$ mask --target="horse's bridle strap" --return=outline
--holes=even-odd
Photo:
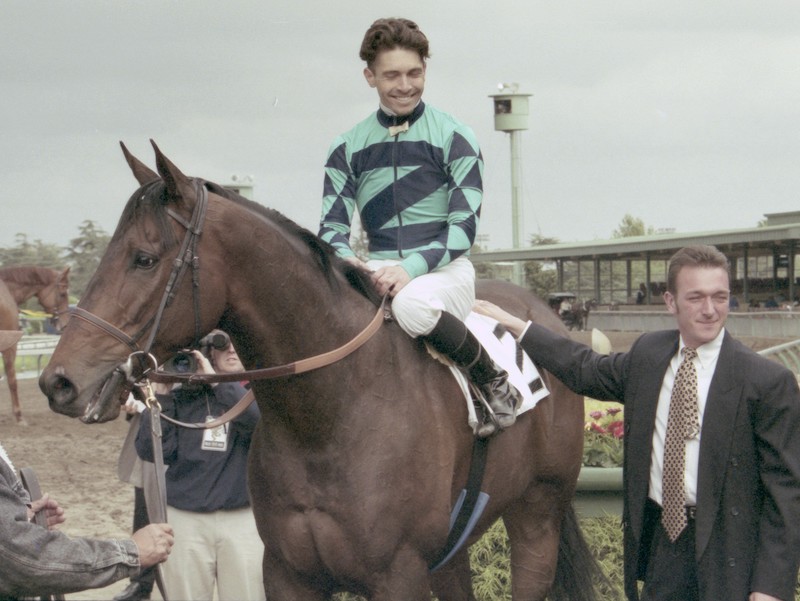
[[[247,380],[272,379],[298,374],[310,371],[336,363],[358,349],[377,333],[383,323],[386,298],[385,296],[372,321],[356,336],[342,346],[322,354],[277,366],[240,372],[217,374],[167,374],[163,372],[148,373],[149,379],[156,382],[165,382],[186,381],[194,383],[215,383]]]
[[[94,326],[113,337],[128,347],[133,351],[139,351],[137,341],[107,321],[79,307],[73,307],[68,310],[73,317],[77,317]]]
[[[280,366],[227,374],[204,374],[172,375],[166,376],[161,372],[149,373],[148,378],[153,381],[173,382],[177,380],[188,380],[194,382],[220,382],[276,378],[306,372],[335,363],[358,349],[378,331],[384,319],[385,296],[378,311],[366,328],[344,345],[326,353]],[[177,420],[161,413],[161,418],[178,426],[191,429],[210,429],[226,424],[242,414],[255,399],[253,391],[249,391],[230,409],[222,415],[210,421],[201,423],[188,423]]]

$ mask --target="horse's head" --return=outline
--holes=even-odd
[[[68,292],[69,284],[69,266],[62,271],[52,270],[53,277],[51,282],[36,293],[38,302],[43,307],[45,311],[51,314],[51,322],[58,332],[62,332],[69,319],[69,296]]]
[[[219,265],[203,264],[203,287],[196,286],[199,273],[197,246],[205,211],[205,191],[198,182],[183,175],[154,145],[159,173],[153,172],[122,148],[131,169],[141,186],[129,199],[107,249],[40,379],[40,387],[47,396],[52,410],[87,422],[101,422],[116,418],[134,379],[153,364],[149,354],[159,361],[217,325],[224,304],[224,291],[215,279],[224,277]]]

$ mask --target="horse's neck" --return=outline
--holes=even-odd
[[[27,284],[10,281],[5,281],[6,285],[17,304],[20,305],[30,299],[39,291],[40,287]]]

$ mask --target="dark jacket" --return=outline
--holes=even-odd
[[[138,549],[132,539],[120,539],[98,540],[68,536],[60,530],[49,530],[29,521],[27,517],[27,503],[31,500],[13,470],[4,460],[0,458],[0,598],[30,597],[48,594],[68,593],[106,586],[120,579],[139,573]]]
[[[751,591],[763,592],[785,600],[792,600],[800,561],[800,393],[795,375],[782,366],[758,355],[725,333],[713,379],[708,394],[701,433],[696,524],[696,548],[700,599],[704,601],[746,601]],[[535,362],[561,379],[575,392],[599,399],[620,401],[625,407],[624,516],[625,588],[629,599],[638,600],[636,581],[644,577],[654,522],[646,517],[652,441],[659,390],[670,361],[677,351],[680,337],[677,331],[654,332],[640,336],[628,353],[598,354],[586,347],[531,323],[521,343]]]
[[[249,506],[246,476],[247,458],[253,430],[260,416],[257,404],[253,402],[244,413],[225,426],[228,430],[226,448],[222,451],[203,448],[204,436],[208,436],[208,430],[181,428],[162,419],[162,442],[164,463],[169,466],[166,472],[167,505],[188,511],[205,512],[236,509]],[[239,383],[222,383],[213,388],[204,385],[177,389],[168,395],[158,395],[163,414],[183,422],[202,423],[208,416],[219,417],[234,405],[247,392]],[[136,441],[137,454],[146,461],[154,461],[149,409],[144,411]]]

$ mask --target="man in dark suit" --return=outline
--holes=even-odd
[[[631,601],[640,599],[638,580],[643,582],[642,601],[793,601],[800,557],[800,394],[796,377],[787,369],[756,354],[731,337],[724,329],[730,294],[728,260],[714,247],[698,246],[681,249],[670,260],[665,303],[677,322],[678,330],[643,334],[628,352],[603,355],[537,325],[521,321],[493,305],[479,301],[475,309],[498,320],[516,335],[534,361],[564,381],[573,391],[598,399],[621,401],[625,407],[624,516],[625,593]],[[697,373],[694,387],[699,427],[682,442],[685,517],[678,535],[667,534],[669,520],[662,521],[664,450],[673,386],[684,346],[696,350],[696,357],[689,359]]]

